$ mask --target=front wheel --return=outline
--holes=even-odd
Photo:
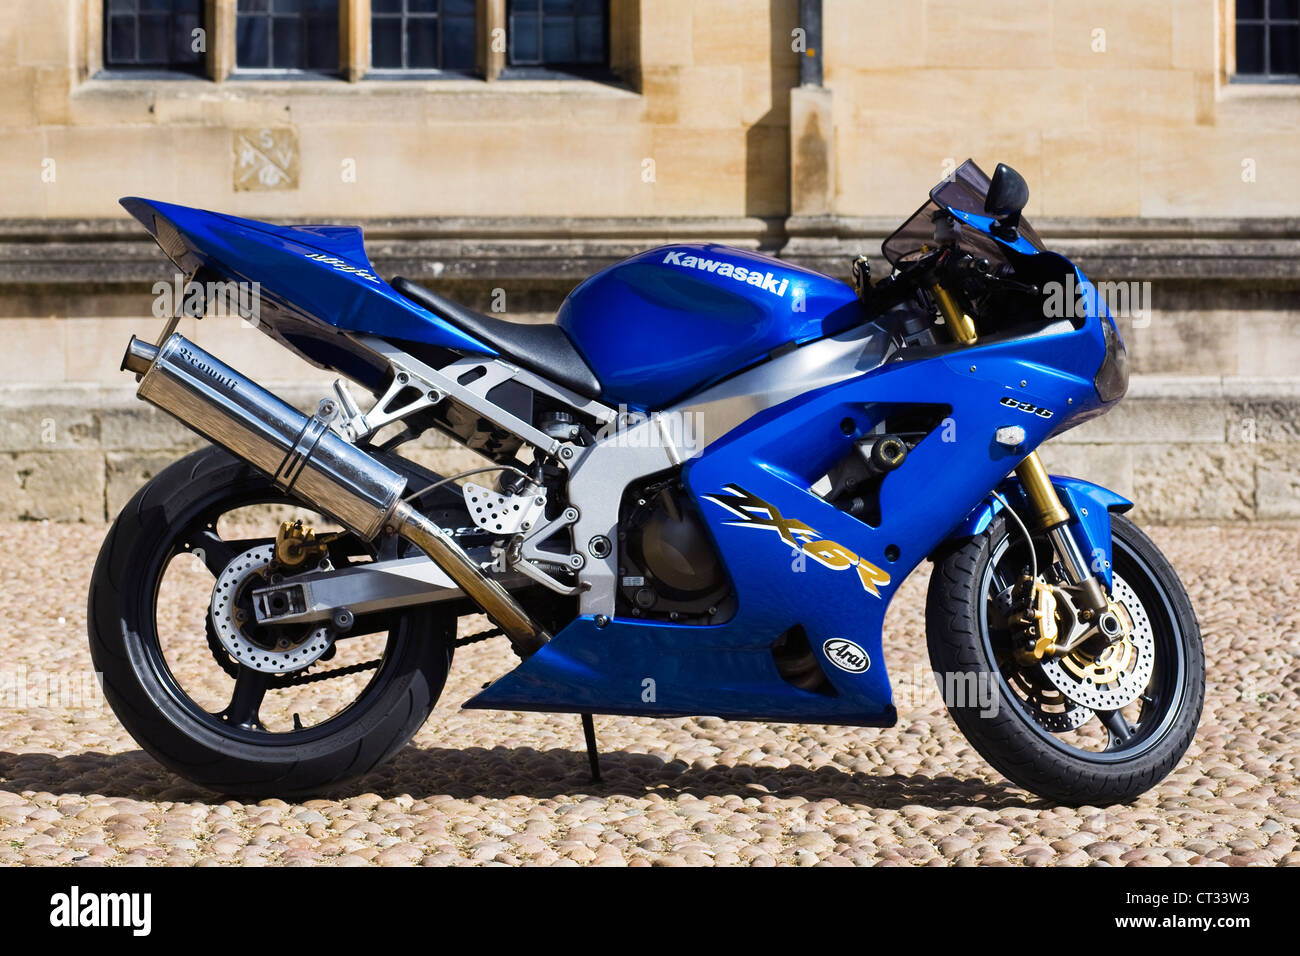
[[[945,693],[948,709],[967,739],[993,767],[1017,784],[1041,796],[1070,805],[1103,805],[1131,801],[1166,777],[1184,756],[1197,728],[1204,697],[1204,657],[1198,625],[1188,596],[1172,567],[1150,539],[1128,519],[1112,516],[1114,600],[1123,606],[1133,622],[1127,645],[1102,658],[1073,655],[1046,663],[1025,664],[1014,652],[1012,634],[1004,625],[995,600],[1031,567],[1029,548],[1018,528],[998,516],[988,528],[936,562],[927,599],[927,633],[931,662],[944,688],[991,687],[994,694],[956,695]],[[1051,567],[1051,545],[1035,540],[1038,568]]]

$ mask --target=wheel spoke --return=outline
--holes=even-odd
[[[1109,736],[1108,749],[1115,749],[1128,741],[1133,735],[1135,729],[1119,710],[1112,711],[1096,711],[1097,715],[1107,729]]]
[[[218,715],[228,722],[247,729],[264,730],[265,728],[260,721],[259,710],[269,684],[269,674],[241,665],[230,702]]]
[[[218,576],[235,557],[248,549],[265,542],[259,539],[223,540],[214,528],[204,526],[193,529],[186,537],[188,544],[188,552],[198,558],[214,577]]]

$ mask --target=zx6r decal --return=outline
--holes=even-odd
[[[864,590],[879,598],[879,587],[890,583],[889,574],[838,543],[822,538],[817,531],[797,519],[784,518],[776,507],[751,494],[735,484],[728,484],[721,494],[704,496],[744,520],[726,522],[734,526],[745,526],[774,531],[789,545],[826,567],[836,570],[856,569]]]

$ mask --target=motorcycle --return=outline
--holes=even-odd
[[[1127,353],[1113,318],[1082,271],[1046,247],[1021,214],[1029,197],[1024,178],[1001,163],[991,178],[968,160],[882,246],[891,274],[873,283],[865,257],[854,262],[852,285],[778,259],[713,243],[684,243],[652,249],[598,272],[571,290],[552,324],[528,324],[477,313],[407,279],[378,277],[356,227],[277,226],[135,197],[121,201],[192,283],[258,283],[256,327],[296,355],[342,376],[307,415],[176,332],[180,309],[154,344],[132,337],[121,366],[138,378],[138,395],[213,443],[166,468],[141,487],[112,525],[94,568],[88,613],[91,653],[113,711],[140,745],[174,773],[220,793],[311,794],[363,775],[410,741],[438,700],[457,646],[503,636],[520,660],[463,706],[581,714],[596,772],[593,713],[886,726],[897,718],[882,651],[882,618],[901,582],[926,559],[933,564],[926,607],[928,653],[952,718],[985,760],[1014,783],[1055,802],[1099,805],[1134,799],[1179,763],[1195,733],[1204,695],[1204,658],[1195,614],[1175,571],[1126,513],[1132,502],[1084,479],[1048,475],[1036,450],[1045,440],[1109,410],[1128,389]],[[445,477],[417,465],[409,451],[424,433],[439,433],[483,457],[483,466]],[[363,412],[352,386],[375,398]],[[492,629],[464,634],[484,614]],[[188,678],[200,660],[213,674]]]

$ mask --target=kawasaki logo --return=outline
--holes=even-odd
[[[723,261],[704,258],[685,254],[680,251],[671,251],[666,254],[662,263],[714,273],[719,276],[728,277],[738,282],[752,285],[779,297],[783,297],[790,281],[786,278],[778,278],[770,272],[763,272]]]

